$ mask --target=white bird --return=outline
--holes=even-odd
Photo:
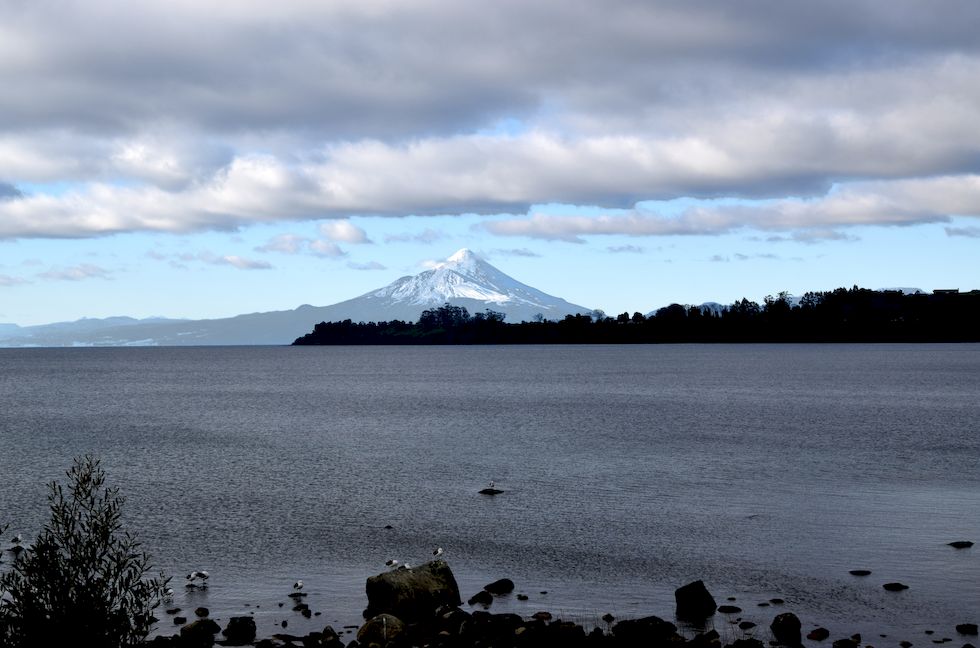
[[[386,566],[390,568],[394,568],[398,566],[401,562],[395,559],[390,559],[385,562]]]
[[[489,487],[492,488],[496,487],[495,486],[495,483],[492,479],[489,483]]]
[[[437,547],[432,553],[435,557],[441,556],[444,552],[443,548],[441,547]]]
[[[293,589],[298,591],[302,589],[304,585],[303,581],[301,580],[297,580],[293,585]]]
[[[164,597],[168,600],[172,600],[174,594],[174,590],[171,588],[169,588],[164,591]]]
[[[12,542],[16,545],[20,545],[23,540],[21,534],[17,534],[12,538]]]
[[[409,570],[412,568],[411,567],[408,563],[404,563],[398,568],[401,569]]]
[[[202,570],[198,572],[196,572],[201,579],[206,581],[209,577],[209,572]]]

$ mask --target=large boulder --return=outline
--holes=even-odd
[[[774,618],[770,626],[773,637],[778,643],[788,646],[801,646],[801,623],[798,617],[791,612],[786,612],[778,615]]]
[[[688,620],[697,620],[704,619],[714,614],[717,608],[716,602],[706,588],[702,580],[696,580],[675,590],[676,612],[677,619]]]
[[[384,646],[393,641],[405,631],[405,624],[398,618],[389,614],[380,614],[370,619],[357,631],[357,642],[362,645],[378,644]]]
[[[215,636],[221,629],[219,625],[206,617],[195,621],[182,627],[180,631],[181,644],[189,648],[209,648],[214,645]]]
[[[435,560],[411,569],[398,569],[369,577],[366,583],[368,606],[364,616],[369,617],[382,613],[388,613],[406,621],[418,620],[432,617],[440,606],[457,606],[462,603],[457,583],[453,574],[447,563],[442,560]]]
[[[504,578],[493,582],[484,586],[484,590],[495,596],[505,595],[511,593],[515,588],[514,582],[508,578]]]

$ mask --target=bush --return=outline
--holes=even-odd
[[[120,516],[124,500],[116,489],[105,486],[105,474],[98,459],[88,456],[76,460],[69,471],[67,492],[57,481],[50,484],[48,498],[51,516],[34,543],[0,578],[0,646],[7,648],[30,648],[46,646],[81,645],[108,647],[134,646],[144,641],[153,622],[152,610],[160,604],[169,579],[146,577],[151,569],[149,557],[132,534],[122,531]]]

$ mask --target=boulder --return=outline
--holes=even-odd
[[[899,582],[889,582],[882,585],[885,590],[893,592],[902,591],[910,588],[908,586]]]
[[[715,601],[700,579],[675,590],[676,610],[676,615],[678,619],[692,620],[703,619],[713,615],[717,608]]]
[[[383,613],[370,618],[357,632],[357,643],[364,645],[369,645],[373,643],[384,646],[393,641],[405,631],[405,624],[398,618],[390,614]]]
[[[621,645],[630,646],[648,645],[666,643],[675,637],[677,628],[674,624],[655,616],[651,616],[638,619],[618,621],[612,628],[612,633]]]
[[[209,609],[205,607],[197,607],[194,612],[197,617],[203,618],[209,616]]]
[[[788,646],[797,646],[801,645],[801,623],[798,617],[792,612],[787,612],[778,615],[774,618],[770,626],[771,631],[774,639],[781,644]]]
[[[253,643],[256,637],[256,626],[254,618],[247,616],[231,617],[222,633],[226,638],[226,645],[230,645],[239,646]]]
[[[742,612],[742,610],[740,607],[731,605],[722,605],[717,608],[718,612],[725,614],[736,614]]]
[[[964,549],[972,547],[975,544],[971,541],[955,541],[948,543],[948,546],[958,549]]]
[[[461,604],[458,586],[454,576],[447,563],[442,560],[435,560],[411,569],[401,569],[387,572],[368,578],[366,584],[368,607],[365,613],[366,618],[382,613],[388,613],[407,621],[432,617],[438,607],[445,605],[456,607]]]
[[[467,602],[470,606],[480,604],[478,605],[488,606],[493,603],[493,597],[491,593],[485,590],[481,590],[481,591],[472,596]]]
[[[478,494],[494,496],[495,495],[501,494],[505,491],[491,487],[481,489]]]
[[[978,625],[971,623],[965,623],[956,625],[956,631],[961,634],[965,635],[978,636]]]
[[[203,618],[195,621],[182,627],[180,631],[181,643],[189,648],[209,648],[214,645],[215,636],[221,629],[219,625],[210,619]]]
[[[496,596],[512,593],[515,588],[515,585],[513,581],[507,578],[503,578],[493,582],[484,586],[484,590]]]
[[[822,627],[818,627],[807,634],[807,639],[813,641],[822,641],[827,639],[831,635],[828,629]]]

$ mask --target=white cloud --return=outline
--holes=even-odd
[[[347,266],[352,269],[364,271],[377,270],[384,270],[388,268],[384,265],[375,261],[372,261],[364,263],[348,262]]]
[[[111,279],[111,274],[108,270],[92,264],[81,264],[76,266],[57,268],[53,268],[36,276],[39,278],[48,280],[69,281],[80,281],[92,278],[105,279]]]
[[[347,220],[339,220],[337,221],[332,221],[321,224],[319,228],[321,235],[325,237],[328,241],[356,244],[372,243],[363,229],[351,223]]]
[[[273,267],[270,263],[260,260],[249,259],[234,255],[226,255],[213,259],[212,263],[219,265],[227,265],[244,270],[257,270],[272,269]]]
[[[347,253],[334,243],[322,240],[315,240],[310,243],[309,247],[313,254],[318,256],[336,258],[347,256]]]
[[[25,279],[18,277],[2,274],[0,274],[0,287],[7,287],[25,284],[29,282]]]
[[[309,238],[287,233],[278,235],[270,239],[266,244],[256,247],[255,250],[261,252],[277,252],[287,254],[297,254],[306,250],[311,242]]]

